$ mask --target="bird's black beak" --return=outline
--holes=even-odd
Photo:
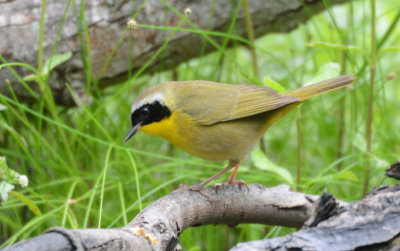
[[[140,123],[136,125],[130,129],[125,138],[123,142],[124,143],[130,139],[141,127],[141,124],[143,123]]]

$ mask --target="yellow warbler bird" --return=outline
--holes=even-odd
[[[193,155],[207,160],[216,161],[230,160],[228,166],[200,184],[187,188],[199,191],[208,183],[222,174],[235,167],[227,183],[232,184],[245,184],[244,182],[233,180],[243,157],[251,151],[255,144],[272,124],[302,102],[308,99],[350,84],[354,81],[354,77],[350,75],[344,75],[283,93],[279,93],[272,89],[253,85],[236,85],[197,80],[180,82],[164,82],[145,90],[132,105],[131,112],[132,127],[125,138],[124,142],[131,138],[136,132],[141,131],[151,134],[161,136],[177,147]]]

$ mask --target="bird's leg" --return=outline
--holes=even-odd
[[[201,191],[203,188],[205,186],[210,182],[218,177],[224,173],[228,171],[234,167],[235,167],[235,164],[232,164],[231,161],[230,161],[228,166],[226,167],[222,170],[217,173],[206,180],[196,185],[192,186],[183,186],[184,189],[192,190],[193,191],[197,191],[201,192]]]
[[[243,160],[244,157],[243,157],[236,163],[235,168],[232,173],[227,182],[225,183],[228,184],[236,184],[246,186],[247,190],[249,190],[249,189],[246,183],[242,180],[234,180],[234,178],[240,165]]]
[[[204,186],[224,173],[228,171],[234,167],[235,165],[230,162],[232,161],[230,161],[227,167],[217,173],[199,184],[192,186],[181,185],[179,189],[187,189],[192,191],[196,191],[203,195],[204,196],[211,202],[213,202],[213,201],[209,195],[204,192],[203,191]]]
[[[241,163],[244,157],[240,158],[242,159],[236,160],[230,160],[228,166],[226,167],[222,170],[217,173],[206,180],[196,185],[192,186],[181,185],[179,189],[187,189],[193,191],[197,191],[204,196],[210,201],[212,201],[209,195],[203,192],[202,190],[207,184],[221,175],[226,172],[235,167],[235,169],[226,183],[227,184],[233,184],[244,185],[248,189],[247,185],[244,181],[238,180],[239,181],[234,180],[234,178]]]
[[[238,162],[235,164],[235,168],[232,173],[227,182],[227,184],[236,184],[234,180],[234,178],[240,165],[243,160],[243,156],[242,158],[240,158]]]

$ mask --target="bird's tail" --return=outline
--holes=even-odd
[[[311,98],[331,91],[345,86],[350,84],[356,79],[354,76],[350,75],[343,75],[341,76],[326,80],[299,88],[292,91],[290,91],[284,94],[286,96],[296,97],[300,98],[300,101],[304,101]]]

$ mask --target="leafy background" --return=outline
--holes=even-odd
[[[375,9],[372,1],[351,1],[347,4],[328,9],[288,34],[269,34],[256,40],[254,45],[258,62],[258,77],[254,75],[254,65],[250,47],[233,40],[233,47],[222,46],[218,51],[181,64],[173,70],[151,75],[136,75],[127,82],[99,92],[88,89],[93,99],[92,105],[69,109],[56,106],[48,90],[46,75],[54,66],[66,59],[69,55],[55,55],[29,76],[40,84],[44,100],[28,106],[16,98],[9,98],[0,94],[0,156],[6,157],[8,167],[28,176],[29,186],[11,192],[7,201],[0,204],[0,233],[2,247],[42,233],[46,229],[55,225],[70,228],[100,227],[105,228],[123,226],[148,204],[178,188],[179,184],[193,185],[202,181],[223,168],[225,163],[211,163],[191,156],[173,147],[161,138],[139,133],[127,145],[121,143],[130,125],[130,105],[141,91],[162,81],[200,79],[233,83],[250,83],[268,86],[281,90],[291,90],[310,82],[335,76],[341,73],[353,73],[359,78],[352,86],[308,101],[272,126],[265,135],[266,156],[259,148],[246,158],[237,175],[248,183],[260,183],[269,187],[285,183],[302,192],[320,194],[325,188],[340,200],[353,201],[362,198],[364,188],[395,183],[384,176],[384,170],[400,158],[399,133],[400,120],[399,53],[400,32],[396,24],[400,16],[400,3],[395,0],[378,1]],[[239,242],[284,235],[296,229],[250,224],[242,224],[234,228],[223,226],[205,226],[187,229],[179,239],[185,250],[224,250]],[[373,104],[373,120],[368,119],[369,102]],[[371,140],[367,136],[367,124],[371,125]],[[224,182],[229,176],[225,175],[215,181]],[[5,67],[13,62],[3,62],[0,67]],[[370,97],[370,86],[373,81],[374,89]],[[376,11],[376,25],[371,21]],[[376,27],[376,34],[371,33],[371,26]],[[378,47],[374,51],[374,41]]]

